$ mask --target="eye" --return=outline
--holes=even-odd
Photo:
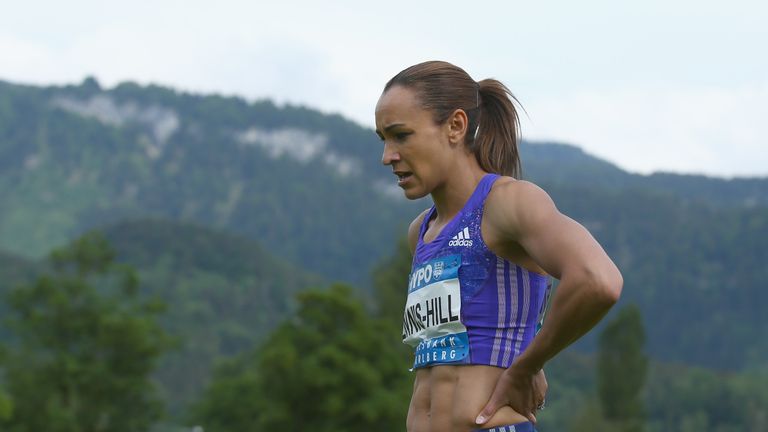
[[[410,132],[400,132],[395,134],[394,135],[395,139],[400,142],[402,142],[412,133]]]

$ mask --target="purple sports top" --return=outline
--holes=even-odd
[[[461,211],[447,224],[433,241],[426,243],[422,240],[429,224],[436,211],[433,205],[422,221],[409,279],[408,296],[403,323],[403,341],[415,348],[414,369],[441,364],[480,364],[507,368],[530,343],[541,324],[551,288],[551,280],[548,276],[529,271],[490,252],[481,235],[481,226],[485,200],[498,175],[488,173],[481,181]]]

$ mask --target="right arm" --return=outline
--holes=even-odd
[[[409,246],[412,256],[415,254],[415,250],[418,242],[418,239],[422,222],[424,218],[430,209],[428,208],[421,212],[410,224],[408,230],[408,242]]]

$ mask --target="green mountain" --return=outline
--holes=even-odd
[[[0,275],[4,275],[1,282],[4,285],[14,285],[29,280],[29,278],[33,276],[36,270],[36,263],[33,261],[4,251],[0,251]]]
[[[161,324],[178,342],[178,346],[163,358],[155,377],[171,412],[178,415],[185,405],[196,398],[207,383],[216,360],[237,354],[261,342],[294,308],[294,294],[307,288],[324,286],[328,283],[321,277],[311,274],[272,255],[256,242],[245,238],[199,226],[155,219],[122,222],[105,228],[103,232],[117,254],[117,260],[138,270],[142,295],[161,298],[168,307]],[[28,282],[45,269],[45,263],[29,261],[3,252],[0,256],[0,296],[21,283]],[[7,304],[3,300],[0,305],[1,316],[6,316]],[[1,326],[0,338],[7,340],[7,328]]]
[[[0,83],[0,248],[25,257],[39,257],[85,230],[130,220],[156,218],[214,228],[230,233],[232,241],[250,239],[299,270],[366,287],[372,266],[391,253],[410,219],[429,203],[406,201],[394,185],[394,177],[379,162],[381,144],[372,132],[338,116],[292,106],[279,107],[268,101],[250,102],[240,99],[182,93],[166,88],[125,83],[105,91],[91,78],[76,86],[34,87]],[[649,351],[656,358],[730,369],[766,365],[768,318],[757,309],[764,303],[768,241],[768,178],[725,179],[667,174],[635,175],[565,144],[522,143],[524,176],[538,183],[554,197],[560,209],[589,228],[621,266],[626,282],[622,301],[638,303],[646,319]],[[193,258],[186,248],[169,254],[187,256],[184,269],[226,264],[222,256]],[[212,301],[191,290],[184,297],[204,310]],[[135,237],[135,248],[147,247],[139,229],[122,238],[122,242]],[[156,251],[172,239],[168,237],[154,242]],[[233,347],[246,340],[234,337]],[[591,349],[589,338],[581,346]],[[210,248],[196,248],[204,255]]]
[[[623,272],[625,283],[620,303],[636,302],[643,311],[648,337],[648,348],[654,358],[670,361],[682,361],[715,368],[738,369],[746,366],[763,367],[768,363],[768,341],[759,335],[768,331],[768,318],[760,309],[768,297],[765,282],[768,278],[768,216],[768,208],[721,208],[702,202],[691,202],[650,190],[636,189],[608,192],[576,187],[552,187],[550,191],[561,210],[583,223],[601,243]]]
[[[392,236],[399,235],[401,222],[418,208],[411,203],[396,202],[381,179],[386,172],[377,162],[379,145],[373,133],[337,116],[326,116],[305,108],[278,107],[267,101],[249,104],[240,99],[182,94],[163,88],[123,84],[110,91],[102,91],[90,80],[80,86],[39,88],[0,84],[0,208],[0,248],[26,256],[38,257],[87,229],[127,219],[152,216],[222,228],[257,240],[274,253],[329,278],[361,282],[376,259],[392,249]],[[380,178],[366,176],[375,166]]]
[[[293,310],[295,293],[310,287],[324,286],[326,282],[321,278],[273,256],[257,243],[246,238],[198,226],[158,220],[141,220],[122,223],[105,228],[104,233],[117,252],[119,261],[130,265],[138,270],[143,293],[160,297],[169,306],[161,324],[181,342],[179,348],[164,358],[157,375],[170,406],[171,412],[177,413],[187,403],[195,399],[207,383],[213,366],[218,359],[236,354],[259,343]]]
[[[608,162],[595,157],[574,146],[560,143],[524,143],[521,147],[525,177],[537,183],[543,183],[594,188],[602,190],[615,191],[630,189],[646,189],[684,201],[698,202],[721,207],[764,207],[768,205],[768,178],[741,178],[725,179],[701,175],[687,175],[659,172],[648,175],[640,175],[627,172]]]
[[[0,317],[8,317],[8,306],[5,301],[4,294],[14,286],[31,281],[34,276],[39,269],[37,263],[34,261],[26,259],[0,250]],[[6,340],[9,330],[4,322],[0,327],[0,340]]]

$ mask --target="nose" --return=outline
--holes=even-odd
[[[385,165],[389,165],[396,161],[400,161],[400,155],[392,144],[390,144],[385,141],[384,146],[382,157],[382,163]]]

